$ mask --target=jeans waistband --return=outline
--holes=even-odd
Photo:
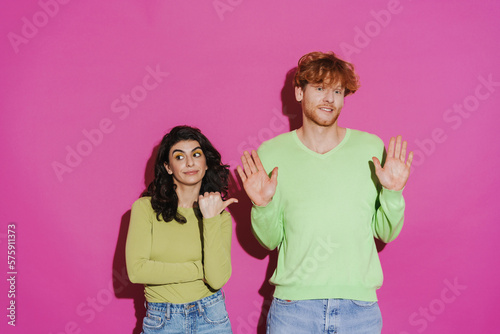
[[[164,303],[146,302],[146,306],[148,310],[158,311],[167,313],[168,316],[171,313],[181,313],[193,311],[198,311],[202,313],[204,308],[222,300],[224,300],[224,294],[222,289],[211,295],[196,301],[181,304],[169,303]]]

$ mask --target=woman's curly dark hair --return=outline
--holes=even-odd
[[[201,185],[200,194],[207,192],[220,192],[223,199],[227,197],[229,169],[229,165],[222,164],[220,154],[198,128],[183,125],[172,128],[170,132],[165,135],[161,141],[155,165],[155,177],[141,197],[151,196],[151,201],[152,207],[156,213],[157,219],[160,220],[160,216],[166,222],[174,220],[182,224],[186,222],[186,218],[177,212],[178,204],[178,198],[175,189],[176,188],[172,175],[168,174],[164,164],[169,164],[169,155],[171,147],[180,141],[189,140],[193,140],[198,142],[206,158],[207,169]]]

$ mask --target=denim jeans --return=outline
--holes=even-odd
[[[298,334],[302,333],[307,334],[315,333],[362,334],[380,334],[382,327],[382,320],[380,310],[377,302],[371,302],[343,299],[292,300],[292,301],[274,298],[269,311],[267,321],[267,334]]]
[[[232,333],[231,326],[225,304],[225,299],[223,294],[220,289],[218,292],[212,295],[196,301],[184,304],[160,303],[147,303],[147,312],[143,322],[143,334],[150,334],[154,333],[169,334],[179,333],[186,334],[204,333],[211,334],[221,334]]]

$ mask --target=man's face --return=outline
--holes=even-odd
[[[304,116],[304,122],[309,121],[317,125],[325,127],[329,127],[335,124],[344,104],[344,95],[345,89],[339,84],[328,85],[320,84],[306,84],[305,88],[295,87],[295,93],[297,101],[301,102]]]

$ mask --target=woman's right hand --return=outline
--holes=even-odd
[[[241,158],[243,169],[241,166],[237,166],[238,173],[243,183],[243,186],[247,194],[254,204],[258,206],[266,206],[272,199],[276,191],[277,183],[278,167],[274,168],[271,173],[271,177],[268,176],[256,151],[252,149],[251,156],[246,150]]]

